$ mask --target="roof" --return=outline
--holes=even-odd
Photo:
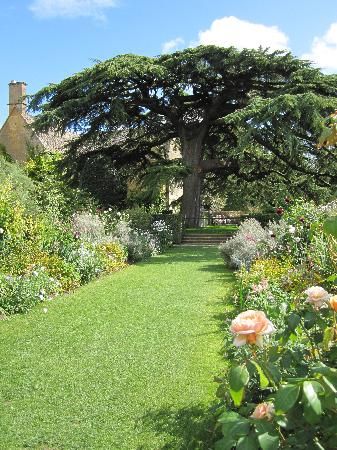
[[[34,130],[34,117],[26,113],[22,115],[28,125],[39,140],[44,148],[48,150],[63,150],[68,145],[70,141],[74,140],[76,136],[75,133],[69,132],[62,134],[58,132],[51,130],[47,132],[38,132]]]

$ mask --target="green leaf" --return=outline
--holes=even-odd
[[[308,423],[313,424],[318,422],[322,413],[322,407],[321,402],[317,394],[324,392],[324,388],[320,383],[313,381],[305,381],[303,384],[303,392],[302,401],[304,405],[304,416]]]
[[[294,313],[292,313],[287,317],[287,321],[288,327],[292,332],[295,331],[295,330],[299,324],[301,320],[301,317],[298,315]]]
[[[240,406],[243,400],[244,396],[244,388],[241,389],[237,391],[233,391],[235,390],[230,389],[230,394],[235,406],[238,407]]]
[[[250,361],[254,366],[259,376],[260,382],[260,388],[263,389],[267,388],[269,385],[269,381],[263,370],[259,364],[255,361],[253,360],[251,361]]]
[[[317,319],[317,315],[311,311],[306,311],[304,315],[304,325],[306,329],[310,329],[314,326],[315,326]]]
[[[337,390],[333,384],[324,376],[322,376],[322,380],[324,384],[324,386],[328,388],[328,391],[332,392],[333,394],[337,394]]]
[[[281,427],[287,429],[289,425],[289,421],[287,417],[288,416],[282,415],[277,416],[276,414],[275,419],[276,423]]]
[[[277,435],[271,435],[267,433],[265,433],[258,436],[258,440],[262,450],[277,450],[279,447],[279,436]]]
[[[249,380],[249,373],[245,365],[241,365],[239,366],[232,366],[229,372],[229,384],[231,389],[235,391],[238,391],[248,384]]]
[[[255,425],[256,433],[257,431],[258,439],[259,443],[262,450],[275,450],[279,448],[279,436],[272,423],[268,422],[264,420],[259,420]]]
[[[337,279],[337,274],[334,274],[330,276],[326,279],[326,281],[331,282],[335,282]]]
[[[234,440],[230,440],[226,437],[227,438],[223,438],[215,443],[215,450],[231,450],[235,444],[235,442]]]
[[[238,437],[248,435],[250,428],[250,421],[244,417],[232,411],[226,412],[222,414],[218,421],[222,424],[222,431],[223,435],[227,437],[228,439],[232,439],[236,440]]]
[[[237,443],[236,450],[257,450],[259,449],[259,445],[257,440],[255,436],[251,433],[249,435],[240,438]]]
[[[281,374],[278,368],[274,365],[269,362],[265,362],[267,363],[261,364],[262,369],[263,367],[264,372],[273,383],[274,384],[279,384],[279,383],[281,380]]]
[[[329,217],[324,221],[323,226],[323,230],[325,234],[331,235],[336,238],[337,238],[337,215]]]
[[[322,341],[323,347],[324,351],[328,351],[332,342],[333,342],[335,331],[333,327],[328,327],[324,330],[323,343]]]
[[[218,422],[222,423],[235,422],[238,418],[242,417],[237,413],[233,411],[225,411],[219,416],[218,421]]]
[[[337,369],[329,367],[323,364],[320,366],[315,367],[312,369],[312,373],[315,374],[321,374],[331,378],[337,378]]]
[[[293,360],[293,355],[291,351],[290,350],[286,350],[282,356],[281,360],[282,366],[283,368],[288,369],[292,366]]]
[[[286,412],[293,407],[297,400],[299,396],[300,390],[300,386],[288,384],[283,386],[277,391],[275,399],[275,411]]]
[[[249,373],[245,365],[238,366],[232,366],[229,372],[229,376],[230,394],[232,398],[234,403],[237,407],[241,405],[244,395],[244,387],[248,384],[249,380]]]

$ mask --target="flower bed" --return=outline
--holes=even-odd
[[[95,204],[74,201],[75,197],[82,198],[70,189],[64,195],[62,185],[55,196],[48,197],[40,195],[43,190],[43,182],[35,180],[36,185],[21,171],[20,178],[30,189],[29,203],[28,197],[23,195],[24,190],[11,175],[12,170],[20,171],[16,165],[7,165],[8,174],[2,170],[3,177],[0,187],[0,319],[9,314],[26,312],[39,302],[53,299],[55,295],[72,290],[105,273],[110,273],[125,267],[128,262],[135,262],[159,253],[172,244],[173,235],[172,228],[163,219],[153,220],[151,214],[140,208],[124,213],[120,213],[111,209],[94,211]]]
[[[255,222],[248,221],[243,224],[235,237],[220,248],[226,261],[238,268],[233,316],[229,317],[225,341],[226,355],[230,362],[225,374],[218,378],[219,386],[217,394],[221,401],[217,411],[219,433],[224,436],[216,442],[216,449],[261,449],[265,450],[303,448],[331,449],[336,448],[337,429],[335,425],[337,406],[337,330],[336,323],[337,301],[337,216],[335,207],[323,208],[299,201],[290,205],[278,222],[272,222],[264,229]]]

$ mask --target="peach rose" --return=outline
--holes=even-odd
[[[263,335],[267,335],[272,333],[276,330],[273,325],[267,318],[264,313],[265,312],[259,311],[249,310],[239,314],[232,322],[230,327],[230,331],[235,335],[234,341],[234,345],[239,346],[246,344],[254,344],[262,347],[263,341]]]
[[[330,294],[323,288],[319,286],[312,286],[305,291],[303,292],[307,295],[307,299],[306,302],[311,303],[315,309],[319,309],[320,308],[325,304],[326,304],[330,297]]]
[[[273,404],[264,402],[257,405],[253,413],[249,416],[255,419],[264,419],[271,420],[275,412],[274,406]]]
[[[337,295],[333,295],[335,296],[330,297],[329,302],[332,309],[337,312]]]

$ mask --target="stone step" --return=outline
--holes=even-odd
[[[199,233],[201,234],[193,233],[186,233],[185,232],[184,237],[204,238],[214,239],[225,238],[229,238],[233,236],[229,234],[213,234]]]
[[[211,234],[213,235],[197,234],[185,234],[182,239],[182,244],[199,245],[218,245],[227,240],[232,236],[229,235],[217,235]]]
[[[224,242],[228,240],[229,239],[224,238],[216,239],[200,239],[186,238],[181,239],[185,242],[211,242],[215,243],[220,242]]]
[[[216,241],[220,239],[228,239],[232,236],[221,235],[209,236],[201,234],[200,235],[192,234],[184,234],[184,239],[198,239],[202,240],[203,239],[207,239]]]
[[[198,235],[194,234],[184,234],[185,239],[186,238],[203,239],[216,239],[214,240],[221,239],[227,239],[231,237],[231,235],[208,235],[202,234]]]

